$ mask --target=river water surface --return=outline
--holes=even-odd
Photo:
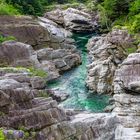
[[[92,93],[89,92],[85,85],[85,82],[87,74],[87,70],[86,66],[88,63],[88,59],[86,47],[88,40],[93,34],[88,35],[76,34],[72,37],[75,39],[77,45],[77,49],[80,51],[82,59],[82,64],[76,68],[75,68],[70,71],[66,72],[63,76],[56,80],[50,83],[49,84],[49,88],[60,90],[70,95],[69,98],[60,104],[62,106],[65,108],[79,110],[85,110],[93,112],[102,112],[104,108],[108,105],[108,101],[109,97],[106,95],[99,95]]]

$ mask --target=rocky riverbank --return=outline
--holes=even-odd
[[[106,94],[113,93],[113,81],[115,70],[117,69],[118,65],[122,63],[123,61],[127,56],[127,49],[135,47],[134,42],[134,38],[125,30],[120,30],[116,29],[106,35],[103,35],[98,37],[94,37],[90,39],[87,45],[87,47],[89,51],[89,57],[90,63],[88,66],[88,74],[86,82],[87,83],[87,87],[94,92],[98,93],[99,94]]]
[[[16,37],[17,41],[7,41],[0,44],[0,116],[0,133],[4,134],[7,139],[43,140],[136,140],[140,139],[139,95],[140,87],[139,81],[140,77],[140,55],[139,51],[128,56],[126,49],[134,47],[134,38],[125,30],[114,30],[106,35],[98,37],[91,38],[87,46],[89,53],[90,64],[88,68],[87,86],[92,91],[100,94],[113,93],[113,99],[114,103],[111,113],[100,113],[78,112],[70,110],[66,110],[58,106],[57,102],[48,96],[46,89],[47,85],[46,82],[57,78],[66,71],[67,71],[81,64],[81,57],[76,47],[75,42],[71,37],[72,32],[90,32],[95,30],[95,25],[92,24],[91,16],[87,13],[72,8],[63,11],[57,10],[45,14],[45,17],[37,19],[21,16],[22,17],[0,16],[0,33],[4,36],[12,36]]]

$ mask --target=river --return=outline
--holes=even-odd
[[[82,59],[82,64],[76,68],[72,69],[72,70],[65,73],[58,79],[50,83],[49,82],[49,87],[53,89],[61,90],[70,95],[68,99],[62,102],[60,105],[67,109],[84,110],[94,112],[102,112],[104,108],[108,105],[108,101],[109,97],[106,95],[98,95],[94,93],[90,93],[86,87],[85,82],[87,73],[87,69],[86,66],[88,63],[88,58],[86,46],[87,43],[89,38],[92,38],[90,37],[96,34],[91,34],[87,35],[83,34],[74,34],[73,37],[75,40],[77,45],[77,49],[80,51]]]

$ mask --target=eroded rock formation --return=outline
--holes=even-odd
[[[73,32],[83,33],[88,32],[88,33],[94,31],[96,29],[97,23],[98,22],[92,22],[92,16],[89,14],[79,10],[71,8],[67,8],[69,9],[63,10],[58,9],[53,11],[52,11],[45,14],[45,17],[50,19],[67,29]]]
[[[113,81],[114,73],[119,64],[121,64],[123,60],[127,57],[127,53],[126,53],[125,49],[129,47],[133,47],[133,38],[128,34],[126,30],[114,30],[108,34],[104,36],[98,37],[94,37],[90,39],[87,45],[87,47],[89,51],[89,57],[90,63],[88,66],[88,73],[87,80],[86,82],[89,89],[100,94],[105,94],[112,93],[113,91],[113,87],[112,85]]]
[[[114,97],[115,103],[115,107],[113,111],[114,112],[118,115],[118,117],[121,122],[122,126],[117,129],[116,132],[119,135],[116,135],[119,140],[121,139],[125,140],[125,139],[129,140],[133,140],[140,139],[140,130],[139,132],[140,124],[140,107],[139,109],[140,98],[139,91],[140,87],[139,82],[140,84],[140,53],[133,53],[128,56],[117,70],[116,69],[114,80],[114,93],[115,93]]]
[[[73,39],[71,42],[71,38],[67,38],[66,34],[65,34],[57,28],[53,28],[56,33],[55,33],[51,31],[50,30],[55,23],[54,23],[50,21],[49,24],[51,26],[45,27],[41,23],[41,21],[37,19],[33,19],[32,17],[26,16],[19,16],[15,17],[11,16],[0,16],[0,34],[4,35],[5,36],[13,36],[20,42],[32,45],[35,49],[46,47],[51,47],[56,49],[59,48],[67,46],[74,45],[73,43]],[[57,35],[61,32],[61,36]]]
[[[0,46],[0,58],[1,66],[5,66],[26,67],[33,67],[44,70],[47,74],[48,72],[47,80],[50,80],[55,79],[59,77],[61,72],[68,70],[80,64],[81,63],[81,59],[80,54],[75,50],[67,49],[59,49],[55,50],[51,48],[46,48],[35,51],[30,45],[14,41],[9,41],[2,43]]]
[[[110,116],[109,114],[101,114],[83,113],[77,114],[71,111],[66,111],[58,106],[56,101],[55,101],[50,98],[45,97],[41,97],[40,90],[44,89],[44,81],[36,77],[31,77],[26,73],[22,71],[16,71],[16,73],[0,69],[1,74],[0,85],[0,114],[1,112],[0,121],[0,127],[3,127],[5,134],[7,138],[11,136],[15,138],[22,135],[17,136],[17,132],[22,133],[23,138],[28,131],[29,136],[25,138],[26,140],[30,139],[35,140],[63,140],[61,139],[67,140],[76,139],[80,140],[107,139],[114,139],[114,132],[118,123],[115,115]],[[8,130],[11,130],[9,135],[8,133]],[[34,131],[34,137],[32,134]],[[14,130],[18,130],[15,132]]]

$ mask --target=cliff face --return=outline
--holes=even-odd
[[[139,130],[140,126],[140,112],[139,103],[140,99],[139,92],[140,84],[139,86],[140,74],[140,61],[139,63],[140,54],[138,53],[134,53],[132,54],[131,54],[127,57],[118,69],[115,74],[114,81],[114,88],[115,96],[114,94],[115,105],[115,109],[112,111],[115,112],[117,114],[121,122],[122,125],[123,123],[123,127],[119,127],[121,128],[117,130],[118,135],[118,139],[122,138],[127,139],[127,138],[132,140],[139,139],[140,139],[140,134]]]
[[[117,70],[118,65],[122,63],[123,61],[127,56],[126,50],[125,49],[134,47],[133,42],[134,41],[132,37],[130,36],[126,30],[113,30],[113,31],[109,33],[106,35],[99,37],[94,37],[90,39],[87,45],[87,47],[89,51],[89,59],[91,63],[88,66],[88,74],[86,84],[87,82],[87,87],[94,92],[98,93],[99,94],[104,94],[113,93],[113,79],[116,68]]]

